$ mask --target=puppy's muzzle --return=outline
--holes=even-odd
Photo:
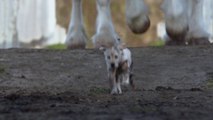
[[[111,68],[115,68],[115,64],[113,63],[111,63]]]

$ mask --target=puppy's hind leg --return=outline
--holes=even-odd
[[[118,89],[116,84],[116,82],[114,86],[113,84],[113,87],[111,91],[111,94],[114,95],[118,94]]]
[[[122,84],[126,86],[129,85],[130,81],[130,77],[128,76],[130,76],[128,72],[124,73],[122,75]]]
[[[116,85],[117,83],[118,94],[122,94],[121,85],[121,80],[119,78],[117,82]]]
[[[113,95],[118,94],[118,90],[116,80],[115,73],[111,73],[109,79],[112,84],[111,93]]]
[[[133,78],[133,74],[131,72],[129,77],[130,85],[131,86],[133,90],[135,90],[135,86]]]

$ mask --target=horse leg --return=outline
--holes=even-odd
[[[86,46],[86,42],[88,39],[88,37],[87,37],[83,23],[82,5],[82,0],[72,0],[72,12],[71,19],[68,32],[66,40],[66,44],[68,49],[84,49]]]

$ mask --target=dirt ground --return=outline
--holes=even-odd
[[[73,120],[147,120],[213,120],[213,46],[206,46],[176,47],[162,47],[132,48],[134,67],[134,77],[137,89],[133,90],[127,87],[123,87],[123,94],[115,96],[109,95],[109,88],[107,78],[106,67],[103,55],[100,51],[94,50],[41,50],[19,49],[0,50],[0,119],[11,120]]]

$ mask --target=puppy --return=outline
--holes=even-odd
[[[107,67],[109,81],[111,90],[111,94],[122,94],[121,85],[121,84],[125,85],[129,85],[130,84],[134,89],[134,84],[132,78],[132,62],[131,53],[129,49],[124,47],[123,45],[117,45],[119,46],[114,46],[107,48],[103,48],[105,47],[99,48],[103,51],[104,51],[105,60]]]

